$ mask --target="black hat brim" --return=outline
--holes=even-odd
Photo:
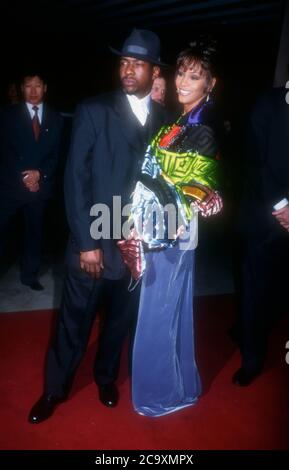
[[[111,47],[109,47],[110,51],[119,56],[130,57],[142,60],[146,62],[148,62],[154,65],[156,65],[164,67],[169,67],[169,65],[157,60],[154,58],[148,55],[144,55],[135,53],[124,52],[126,53],[117,50]]]

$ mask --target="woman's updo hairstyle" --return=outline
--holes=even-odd
[[[199,65],[206,75],[208,81],[217,76],[218,75],[217,68],[217,41],[209,36],[201,36],[189,44],[189,47],[184,50],[178,55],[177,60],[177,70],[182,67],[186,70],[192,66]]]

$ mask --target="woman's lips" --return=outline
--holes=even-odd
[[[188,91],[178,88],[177,92],[179,92],[177,93],[183,96],[188,96],[190,93],[190,91]]]

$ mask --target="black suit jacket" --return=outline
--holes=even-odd
[[[285,197],[289,198],[289,104],[285,101],[287,90],[279,88],[266,92],[257,102],[251,113],[246,145],[246,158],[245,187],[241,206],[240,223],[241,229],[246,235],[259,237],[267,236],[268,232],[272,231],[282,234],[284,230],[272,215],[273,206]]]
[[[150,113],[147,122],[147,129],[143,129],[131,109],[126,96],[122,91],[116,91],[86,101],[78,107],[74,121],[69,156],[67,163],[65,175],[65,196],[68,221],[71,231],[75,253],[101,248],[104,253],[104,277],[111,279],[119,279],[124,273],[124,267],[115,240],[109,239],[94,240],[89,230],[95,217],[90,216],[91,207],[96,204],[104,204],[110,208],[112,214],[113,196],[120,196],[122,207],[130,201],[130,196],[143,160],[145,150],[149,140],[166,120],[166,113],[163,107],[152,101]],[[112,236],[112,216],[109,222]]]
[[[46,199],[51,197],[53,180],[57,164],[62,125],[62,116],[44,104],[43,111],[40,136],[37,142],[35,140],[32,127],[32,121],[26,105],[22,104],[12,106],[6,110],[1,114],[0,149],[0,188],[5,192],[25,201],[34,200],[40,198]],[[30,193],[25,187],[22,180],[22,170],[39,170],[41,174],[40,189],[38,193]]]

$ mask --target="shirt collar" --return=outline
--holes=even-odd
[[[150,111],[150,105],[151,99],[150,92],[149,94],[142,98],[138,98],[137,96],[133,95],[126,95],[131,105],[139,105],[147,108],[148,112]]]
[[[142,125],[144,125],[146,121],[147,115],[149,114],[150,110],[150,105],[151,101],[150,92],[149,94],[142,98],[138,98],[137,96],[133,95],[126,95],[132,110],[136,117],[138,118]]]
[[[34,118],[35,111],[34,113],[33,107],[34,105],[28,102],[25,102],[25,104],[28,110],[32,120],[33,116]],[[37,104],[38,110],[38,115],[40,123],[42,122],[43,108],[43,102]]]

